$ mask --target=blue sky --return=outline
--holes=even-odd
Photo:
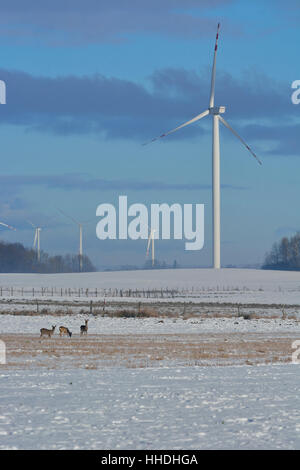
[[[217,61],[216,104],[226,105],[226,118],[258,154],[263,163],[261,168],[226,128],[221,128],[222,265],[242,265],[260,263],[274,241],[300,229],[300,216],[296,203],[300,195],[299,179],[300,169],[299,149],[300,107],[291,103],[291,83],[300,77],[298,54],[300,7],[298,1],[178,0],[81,1],[49,2],[12,0],[0,8],[0,79],[5,80],[7,88],[7,104],[0,107],[1,168],[0,177],[0,220],[18,228],[16,232],[1,230],[0,239],[32,245],[34,233],[27,220],[42,226],[41,247],[50,253],[76,252],[78,248],[78,228],[57,212],[57,206],[80,221],[88,221],[84,231],[84,250],[98,267],[145,263],[145,241],[99,241],[95,235],[97,205],[105,202],[117,204],[119,195],[127,194],[129,203],[205,203],[205,246],[200,252],[185,252],[184,241],[156,241],[157,258],[172,264],[175,258],[181,265],[206,266],[211,264],[211,121],[204,120],[160,142],[144,147],[142,143],[180,124],[207,108],[214,43],[217,23],[222,22]]]

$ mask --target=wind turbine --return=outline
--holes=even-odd
[[[35,230],[34,240],[33,244],[33,248],[36,250],[37,254],[37,261],[40,262],[40,233],[42,229],[43,228],[35,226],[32,222],[28,221],[28,222]]]
[[[216,58],[217,54],[220,23],[218,25],[215,46],[211,82],[209,105],[208,109],[178,127],[151,140],[150,143],[167,136],[203,118],[208,115],[212,115],[212,133],[213,137],[212,142],[212,177],[213,199],[213,265],[215,269],[220,269],[221,264],[220,259],[220,150],[219,127],[220,122],[232,132],[241,142],[251,154],[258,162],[260,164],[262,164],[256,155],[246,143],[221,115],[225,113],[225,106],[215,106],[215,89],[216,67]]]
[[[82,272],[83,268],[83,225],[85,225],[90,222],[87,222],[83,223],[78,221],[71,216],[65,213],[65,212],[58,208],[58,211],[66,217],[73,221],[73,222],[79,226],[79,271]]]
[[[155,256],[154,237],[156,231],[155,229],[151,229],[149,234],[147,246],[146,257],[146,259],[149,255],[150,249],[150,244],[151,246],[152,264],[152,267],[154,267],[155,261]]]

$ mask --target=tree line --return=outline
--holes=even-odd
[[[37,254],[35,250],[26,248],[20,243],[10,243],[0,241],[0,273],[60,273],[79,272],[79,256],[72,254],[50,256],[50,255],[42,251],[40,254],[40,261],[37,260]],[[83,255],[82,260],[83,272],[91,272],[96,270],[88,256]]]
[[[274,243],[272,248],[270,252],[266,255],[264,264],[263,269],[293,270],[300,270],[300,232],[289,238],[284,236],[279,242]]]

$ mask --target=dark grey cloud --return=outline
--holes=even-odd
[[[7,84],[7,104],[0,107],[0,124],[24,125],[27,129],[64,135],[94,133],[110,138],[128,138],[142,142],[172,128],[196,115],[207,107],[210,84],[210,71],[205,69],[201,74],[183,69],[166,69],[157,71],[147,79],[144,84],[101,75],[88,76],[38,77],[19,71],[0,70],[0,76]],[[289,122],[299,116],[299,107],[292,105],[290,84],[281,83],[253,71],[246,73],[240,79],[222,71],[218,74],[216,86],[216,103],[227,106],[226,118],[260,122],[267,119]],[[173,135],[171,139],[182,139],[200,134],[208,128],[208,118]],[[255,131],[258,138],[264,127],[256,125]]]
[[[157,33],[165,35],[188,38],[198,38],[211,33],[216,28],[216,20],[208,15],[206,11],[233,3],[233,0],[173,0],[130,0],[126,2],[122,0],[63,0],[51,0],[51,2],[42,2],[38,0],[11,0],[7,2],[2,2],[0,20],[0,35],[18,39],[29,38],[43,40],[53,44],[73,44],[107,42],[115,42],[127,40],[130,35],[136,33]],[[239,34],[239,30],[225,19],[225,26],[231,34]]]

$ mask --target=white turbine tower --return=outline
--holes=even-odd
[[[39,263],[40,261],[40,233],[42,229],[40,227],[36,227],[35,232],[34,242],[33,247],[37,249],[37,259]]]
[[[167,136],[199,120],[208,115],[211,115],[213,123],[212,130],[213,137],[212,142],[212,177],[213,199],[213,265],[215,269],[220,269],[221,264],[220,257],[220,151],[219,128],[219,122],[221,121],[242,143],[246,148],[258,162],[260,165],[261,162],[256,155],[246,143],[221,115],[225,113],[225,106],[215,106],[214,100],[215,96],[216,61],[220,23],[218,25],[214,53],[209,104],[209,108],[190,120],[170,131],[159,136],[151,140],[151,142]]]
[[[152,267],[154,267],[155,261],[155,249],[154,242],[156,229],[151,229],[149,234],[148,241],[147,245],[146,258],[148,258],[150,251],[150,245],[151,247],[152,265]]]

